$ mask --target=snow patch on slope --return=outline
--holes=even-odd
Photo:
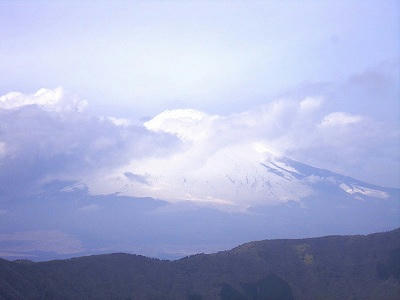
[[[370,197],[385,199],[389,197],[389,196],[386,192],[374,189],[364,187],[356,185],[348,185],[344,183],[342,183],[338,186],[347,193],[352,195],[355,194],[361,194]]]

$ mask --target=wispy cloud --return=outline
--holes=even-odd
[[[343,126],[358,123],[362,121],[362,117],[358,115],[353,115],[348,113],[340,112],[336,112],[332,113],[328,114],[330,115],[325,116],[323,120],[321,121],[320,126],[325,127]]]

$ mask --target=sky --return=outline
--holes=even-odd
[[[165,250],[183,253],[223,249],[251,239],[295,237],[323,234],[354,233],[388,230],[398,225],[400,172],[400,1],[111,1],[2,1],[0,5],[0,255],[20,257],[20,252],[51,251],[61,254],[94,253],[101,251],[128,251],[147,254]]]
[[[248,165],[261,161],[267,152],[286,157],[382,186],[400,187],[400,104],[399,64],[400,42],[399,3],[395,1],[194,1],[116,1],[112,3],[99,1],[0,1],[0,161],[2,182],[13,182],[12,186],[28,186],[56,179],[77,180],[89,186],[92,193],[123,192],[133,196],[146,194],[163,198],[207,198],[206,196],[176,195],[172,192],[188,175],[212,180],[227,164],[217,167],[212,161],[221,162],[227,154]],[[126,187],[136,179],[142,186]],[[233,161],[225,173],[234,172]],[[162,175],[165,179],[154,183]]]

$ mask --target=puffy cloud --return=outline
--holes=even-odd
[[[191,200],[245,207],[259,203],[272,203],[292,200],[297,201],[311,193],[306,183],[291,178],[291,182],[282,182],[273,176],[267,175],[261,163],[265,161],[272,161],[276,166],[277,162],[274,157],[286,156],[315,166],[324,168],[374,183],[374,176],[365,176],[365,174],[377,174],[377,169],[387,173],[386,165],[389,161],[395,166],[398,160],[398,153],[388,151],[395,148],[395,131],[389,130],[381,124],[363,116],[342,112],[325,113],[322,108],[324,101],[320,98],[307,97],[299,101],[281,99],[245,112],[225,116],[208,114],[204,112],[188,109],[166,110],[144,124],[147,129],[156,132],[163,132],[175,135],[182,141],[182,146],[170,155],[165,157],[142,157],[114,170],[101,179],[93,180],[90,185],[93,190],[105,193],[116,189],[130,195],[156,197],[172,201],[181,200]],[[267,181],[269,186],[260,186]]]
[[[93,179],[88,182],[92,190],[101,193],[109,193],[116,189],[130,195],[155,197],[172,201],[181,200],[191,200],[199,202],[216,203],[244,207],[251,204],[269,202],[274,203],[282,201],[298,200],[310,193],[308,187],[295,180],[288,184],[282,185],[279,178],[265,172],[265,167],[261,164],[270,153],[278,154],[285,150],[281,144],[282,133],[288,130],[298,122],[296,119],[304,115],[299,102],[279,100],[270,104],[251,111],[225,116],[213,115],[190,109],[166,110],[145,123],[144,126],[151,131],[168,133],[177,136],[182,142],[182,146],[170,155],[165,157],[146,157],[134,159],[128,164],[117,169],[100,178]],[[289,114],[294,117],[288,119]]]
[[[198,141],[207,138],[214,120],[219,117],[215,116],[211,116],[205,113],[191,109],[177,109],[175,110],[167,110],[159,114],[152,119],[144,123],[144,126],[148,129],[157,132],[164,132],[173,134],[186,141]]]
[[[94,174],[99,174],[120,165],[125,164],[135,157],[153,155],[167,151],[169,145],[175,144],[177,140],[172,136],[166,134],[150,132],[143,126],[132,125],[126,120],[93,116],[82,110],[82,101],[75,97],[65,94],[60,87],[54,90],[42,89],[33,94],[11,93],[1,97],[3,106],[0,107],[0,194],[11,196],[27,193],[45,181],[56,179],[66,179],[81,180]]]
[[[167,110],[140,125],[131,120],[109,117],[97,117],[78,109],[71,109],[80,99],[53,90],[45,100],[37,100],[44,92],[20,96],[24,101],[17,106],[0,109],[0,192],[10,195],[27,191],[43,182],[54,179],[78,180],[89,186],[91,193],[112,193],[119,192],[135,196],[150,196],[171,201],[190,200],[244,207],[262,202],[297,201],[311,193],[307,183],[291,178],[290,183],[265,172],[266,166],[261,164],[269,161],[275,166],[279,164],[277,157],[286,156],[299,161],[375,183],[376,174],[385,174],[385,180],[394,174],[399,163],[396,143],[399,133],[370,118],[345,112],[326,112],[326,101],[319,97],[305,97],[299,100],[280,99],[244,112],[227,115],[217,115],[190,109]],[[393,166],[391,171],[387,165]]]
[[[75,97],[71,97],[70,95],[65,95],[63,88],[59,87],[52,90],[43,88],[39,89],[36,93],[32,94],[25,94],[18,92],[10,92],[0,97],[0,109],[12,109],[22,107],[28,105],[37,105],[46,110],[55,111],[73,111],[82,112],[88,104],[86,100],[82,100]]]

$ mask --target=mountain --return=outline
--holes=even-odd
[[[366,235],[344,236],[332,236],[303,239],[268,240],[247,243],[233,249],[212,254],[199,254],[173,261],[153,259],[142,256],[125,254],[112,254],[91,256],[37,263],[25,260],[9,261],[0,259],[0,299],[273,299],[277,300],[304,299],[397,299],[400,294],[400,228],[389,232]]]
[[[181,177],[177,182],[176,190],[180,193],[194,196],[184,201],[167,201],[149,197],[133,197],[116,194],[92,195],[86,186],[78,182],[54,181],[44,184],[36,190],[13,196],[0,197],[0,257],[11,259],[31,259],[36,261],[114,252],[136,253],[153,257],[173,259],[200,252],[210,253],[231,248],[249,240],[295,238],[340,234],[345,235],[359,233],[363,234],[391,230],[400,226],[400,190],[376,186],[326,170],[317,168],[280,156],[270,155],[260,162],[248,162],[235,167],[242,159],[224,154],[225,159],[217,165],[214,160],[215,170],[201,181]],[[208,195],[223,199],[231,194],[233,203],[196,200],[197,196]],[[141,183],[151,189],[153,183],[150,177]],[[193,189],[196,185],[198,189],[199,194]],[[212,159],[222,158],[217,156]]]
[[[299,203],[310,198],[317,196],[323,199],[329,196],[333,199],[351,198],[360,201],[372,201],[380,198],[380,203],[386,203],[382,200],[400,196],[399,190],[372,185],[353,178],[315,167],[284,157],[265,152],[262,153],[262,159],[249,159],[242,157],[230,148],[228,151],[213,155],[207,162],[208,167],[203,168],[208,171],[203,174],[189,174],[178,179],[172,185],[189,200],[209,202],[224,205],[226,209],[245,208],[263,205],[274,205],[290,202],[290,201]],[[164,183],[164,178],[160,175],[156,181]],[[147,186],[151,186],[151,177],[146,181]],[[152,196],[151,191],[147,195]],[[169,182],[166,177],[165,182]]]

